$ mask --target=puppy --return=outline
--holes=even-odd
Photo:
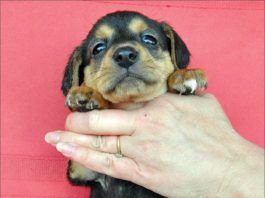
[[[204,72],[199,69],[186,69],[189,62],[190,54],[185,44],[175,31],[167,24],[163,22],[158,22],[136,12],[122,11],[111,13],[98,20],[84,41],[73,52],[66,67],[62,84],[62,90],[66,98],[66,105],[73,111],[86,112],[95,109],[120,108],[132,109],[163,94],[167,91],[184,95],[196,93],[207,86],[207,80]],[[161,196],[135,184],[97,173],[86,168],[80,164],[73,161],[69,161],[67,175],[70,182],[75,185],[89,185],[93,186],[91,196],[93,198],[125,198],[137,197],[142,198],[157,197]]]

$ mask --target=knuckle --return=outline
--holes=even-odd
[[[114,145],[117,145],[116,144],[116,137],[111,136],[105,137],[107,136],[101,136],[101,149],[102,151],[112,153]],[[115,144],[113,143],[115,142]],[[115,138],[115,141],[114,140]]]
[[[120,168],[119,163],[121,163],[117,161],[122,160],[122,158],[118,158],[114,156],[116,155],[111,154],[107,154],[104,159],[103,164],[104,173],[111,176],[114,176],[120,173]]]
[[[103,166],[106,172],[106,174],[111,175],[113,174],[114,168],[114,156],[110,154],[107,154],[104,158],[103,162]]]
[[[88,118],[88,123],[93,130],[94,128],[97,129],[100,125],[101,118],[99,112],[97,110],[93,110],[95,111],[90,112]]]
[[[107,156],[106,154],[105,161],[105,166],[108,168],[112,168],[113,164],[113,160],[114,162],[113,157],[113,156],[108,154]]]
[[[94,136],[92,139],[92,140],[91,144],[94,149],[98,150],[102,150],[105,145],[106,139],[104,136]]]
[[[78,155],[77,155],[76,159],[77,157],[77,161],[81,162],[83,164],[90,164],[90,160],[91,161],[89,156],[90,156],[88,151],[81,150],[77,150]]]

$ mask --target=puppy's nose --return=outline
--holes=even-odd
[[[131,47],[123,47],[121,48],[120,48],[114,53],[113,58],[116,63],[121,67],[125,68],[129,68],[131,66],[135,63],[137,62],[138,58],[138,52],[134,49]]]

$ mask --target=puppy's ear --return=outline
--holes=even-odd
[[[175,67],[175,69],[182,69],[186,67],[187,67],[188,64],[190,59],[190,53],[187,47],[184,42],[173,29],[172,27],[171,27],[167,24],[162,22],[161,25],[162,28],[164,32],[168,39],[168,44],[169,50],[171,57],[173,63]]]
[[[67,94],[69,90],[72,86],[79,86],[82,79],[79,79],[83,76],[81,76],[81,72],[80,70],[83,63],[82,51],[82,47],[80,46],[76,48],[75,49],[69,59],[66,67],[64,73],[63,82],[62,80],[62,85],[61,89],[62,89],[64,95],[68,95]]]

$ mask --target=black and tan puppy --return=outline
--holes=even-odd
[[[123,107],[130,108],[151,100],[160,95],[168,91],[183,94],[195,94],[197,91],[206,87],[207,83],[206,77],[203,71],[199,69],[194,69],[190,70],[186,69],[189,62],[190,54],[185,44],[174,30],[170,26],[165,23],[152,20],[141,14],[134,12],[123,11],[109,14],[100,19],[94,26],[84,41],[75,49],[70,58],[65,71],[62,87],[63,92],[66,96],[66,105],[73,111],[86,112],[95,109],[101,109]],[[144,188],[129,182],[116,179],[92,171],[75,162],[70,160],[68,170],[68,177],[71,183],[78,185],[93,185],[91,197],[103,198],[158,197],[160,196]]]

